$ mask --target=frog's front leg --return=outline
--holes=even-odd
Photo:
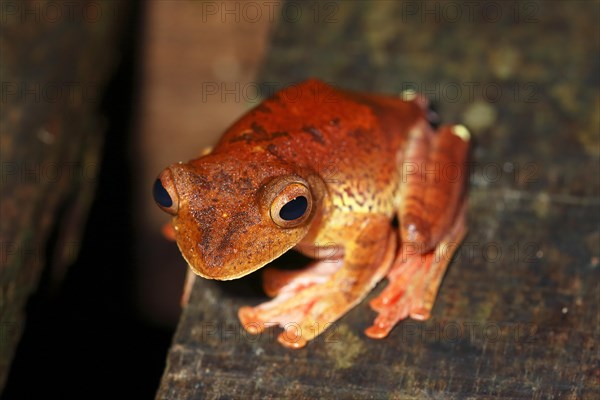
[[[278,341],[286,347],[299,348],[321,333],[363,299],[369,292],[385,275],[392,263],[397,246],[397,234],[391,230],[388,218],[376,215],[370,215],[362,218],[358,225],[357,234],[345,243],[344,258],[335,262],[338,268],[327,281],[305,286],[291,284],[295,289],[286,290],[282,288],[273,300],[254,307],[242,307],[238,314],[242,324],[250,333],[259,333],[267,326],[280,325],[285,330],[278,336]],[[307,274],[300,273],[299,277],[306,280]]]
[[[371,301],[370,306],[379,313],[373,325],[365,331],[368,336],[374,338],[386,337],[398,321],[409,317],[420,320],[428,319],[443,276],[453,254],[463,239],[466,233],[465,219],[467,202],[464,193],[466,174],[466,160],[470,138],[468,131],[462,126],[442,126],[438,132],[433,132],[427,127],[418,128],[411,137],[404,161],[403,170],[412,172],[402,177],[400,207],[398,214],[402,242],[400,251],[387,277],[389,282],[387,286],[378,297]],[[457,172],[450,176],[451,169]]]

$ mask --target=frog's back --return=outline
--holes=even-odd
[[[417,104],[403,101],[396,97],[360,94],[337,89],[319,80],[312,79],[278,92],[245,115],[226,132],[214,151],[236,153],[264,150],[266,163],[273,158],[305,168],[310,168],[321,174],[333,191],[346,198],[350,198],[364,204],[365,210],[373,208],[372,201],[362,202],[360,197],[379,191],[386,199],[392,196],[397,176],[396,162],[398,153],[403,151],[408,129],[422,117],[422,111]]]
[[[309,160],[341,160],[348,157],[361,161],[363,155],[373,162],[375,158],[385,158],[387,151],[394,153],[404,145],[408,129],[424,115],[421,109],[416,103],[403,101],[398,97],[364,94],[337,89],[317,79],[311,79],[301,83],[285,88],[260,104],[238,120],[223,136],[217,146],[222,150],[236,147],[240,144],[263,147],[268,150],[278,149],[277,155],[291,161],[302,162],[305,158]]]

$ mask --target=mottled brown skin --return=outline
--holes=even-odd
[[[413,94],[405,101],[397,97],[361,94],[336,89],[318,80],[310,80],[281,91],[249,112],[227,130],[211,153],[189,162],[172,165],[160,175],[160,182],[173,200],[173,206],[162,208],[173,215],[174,236],[182,253],[195,273],[206,278],[226,280],[238,278],[258,269],[292,248],[319,260],[301,272],[267,270],[264,275],[265,289],[275,299],[256,307],[243,307],[239,313],[244,328],[256,333],[270,325],[278,324],[286,329],[279,337],[280,343],[293,348],[302,347],[359,302],[387,274],[391,284],[370,304],[380,314],[366,335],[377,338],[386,336],[399,320],[409,317],[423,319],[428,317],[449,259],[465,232],[464,167],[469,141],[468,131],[460,126],[444,126],[434,132],[426,119],[427,101]],[[299,196],[309,199],[306,212],[294,221],[278,220],[280,206]],[[423,166],[436,163],[456,164],[463,173],[460,179],[448,180],[441,176],[423,174]],[[400,230],[392,227],[394,216],[400,220]],[[454,246],[441,257],[433,256],[450,246]]]

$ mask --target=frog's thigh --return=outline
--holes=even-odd
[[[410,243],[416,245],[421,253],[425,253],[433,249],[451,228],[462,205],[465,183],[468,180],[466,162],[470,139],[469,131],[463,125],[444,125],[436,132],[432,132],[428,127],[422,126],[414,130],[411,136],[401,168],[400,197],[398,214],[402,243]]]
[[[425,128],[414,132],[406,151],[405,164],[402,168],[405,173],[401,182],[401,207],[398,214],[402,239],[401,248],[388,275],[389,283],[379,296],[369,303],[379,314],[372,326],[365,331],[367,335],[374,338],[386,337],[397,322],[408,317],[423,320],[429,317],[441,281],[452,256],[466,233],[465,219],[466,203],[463,191],[466,178],[466,158],[469,142],[468,130],[460,126],[443,126],[436,134]]]

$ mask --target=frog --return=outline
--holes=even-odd
[[[153,186],[154,200],[158,206],[172,217],[169,230],[193,274],[207,279],[226,280],[238,279],[263,267],[263,289],[271,299],[255,306],[244,306],[238,309],[239,322],[249,333],[258,334],[275,325],[283,328],[276,340],[286,347],[299,350],[334,325],[343,316],[363,301],[380,281],[387,280],[387,285],[368,304],[378,314],[364,333],[372,339],[386,338],[400,321],[410,318],[421,321],[429,318],[443,278],[453,255],[466,235],[467,190],[466,167],[471,138],[469,130],[462,124],[440,124],[426,97],[411,90],[395,95],[346,90],[313,78],[281,89],[246,113],[227,129],[212,150],[186,163],[174,163],[160,173]],[[277,269],[267,265],[292,248],[313,260],[303,269]]]

